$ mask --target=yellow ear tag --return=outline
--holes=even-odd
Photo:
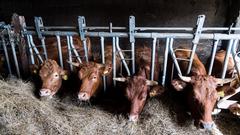
[[[64,80],[68,80],[68,76],[67,75],[63,75],[62,78]]]
[[[36,69],[32,71],[34,72],[32,73],[37,74],[37,70]]]
[[[218,96],[223,97],[225,96],[224,91],[220,91],[219,93],[218,91]]]

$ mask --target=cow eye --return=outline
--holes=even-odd
[[[94,80],[98,78],[96,77],[95,75],[93,78]]]
[[[57,78],[60,76],[58,74],[54,74],[54,77]]]

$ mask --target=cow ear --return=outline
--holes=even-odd
[[[173,79],[171,83],[172,85],[176,91],[183,91],[187,84],[187,83],[181,80],[175,79],[174,80]]]
[[[63,80],[68,80],[68,71],[66,70],[61,69],[60,71],[60,75],[61,75]]]
[[[102,67],[101,66],[102,70],[101,71],[102,75],[104,75],[105,76],[110,74],[112,70],[112,65],[110,64],[108,65],[106,65]]]
[[[38,74],[40,69],[40,67],[39,66],[35,64],[31,64],[29,67],[31,74]]]

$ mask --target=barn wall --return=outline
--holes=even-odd
[[[42,16],[45,21],[45,24],[54,25],[73,25],[77,23],[77,16],[82,15],[86,17],[88,24],[93,25],[108,25],[109,22],[112,21],[114,25],[128,25],[128,15],[135,15],[137,20],[136,20],[138,25],[151,26],[194,26],[196,22],[197,15],[201,14],[205,14],[207,16],[206,25],[209,26],[221,26],[226,24],[226,15],[229,8],[226,4],[230,5],[228,0],[100,0],[43,0],[39,1],[29,0],[0,0],[0,20],[9,21],[12,13],[15,12],[22,15],[26,16],[27,24],[29,25],[33,23],[33,16]]]

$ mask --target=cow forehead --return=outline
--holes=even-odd
[[[56,62],[57,61],[52,60],[48,60],[44,62],[40,71],[40,75],[41,73],[46,74],[51,74],[55,72],[57,72],[59,66],[58,65]]]
[[[194,78],[193,88],[193,92],[198,95],[202,97],[211,97],[210,94],[211,96],[213,92],[216,92],[216,88],[217,84],[213,77],[209,76],[199,76]]]

